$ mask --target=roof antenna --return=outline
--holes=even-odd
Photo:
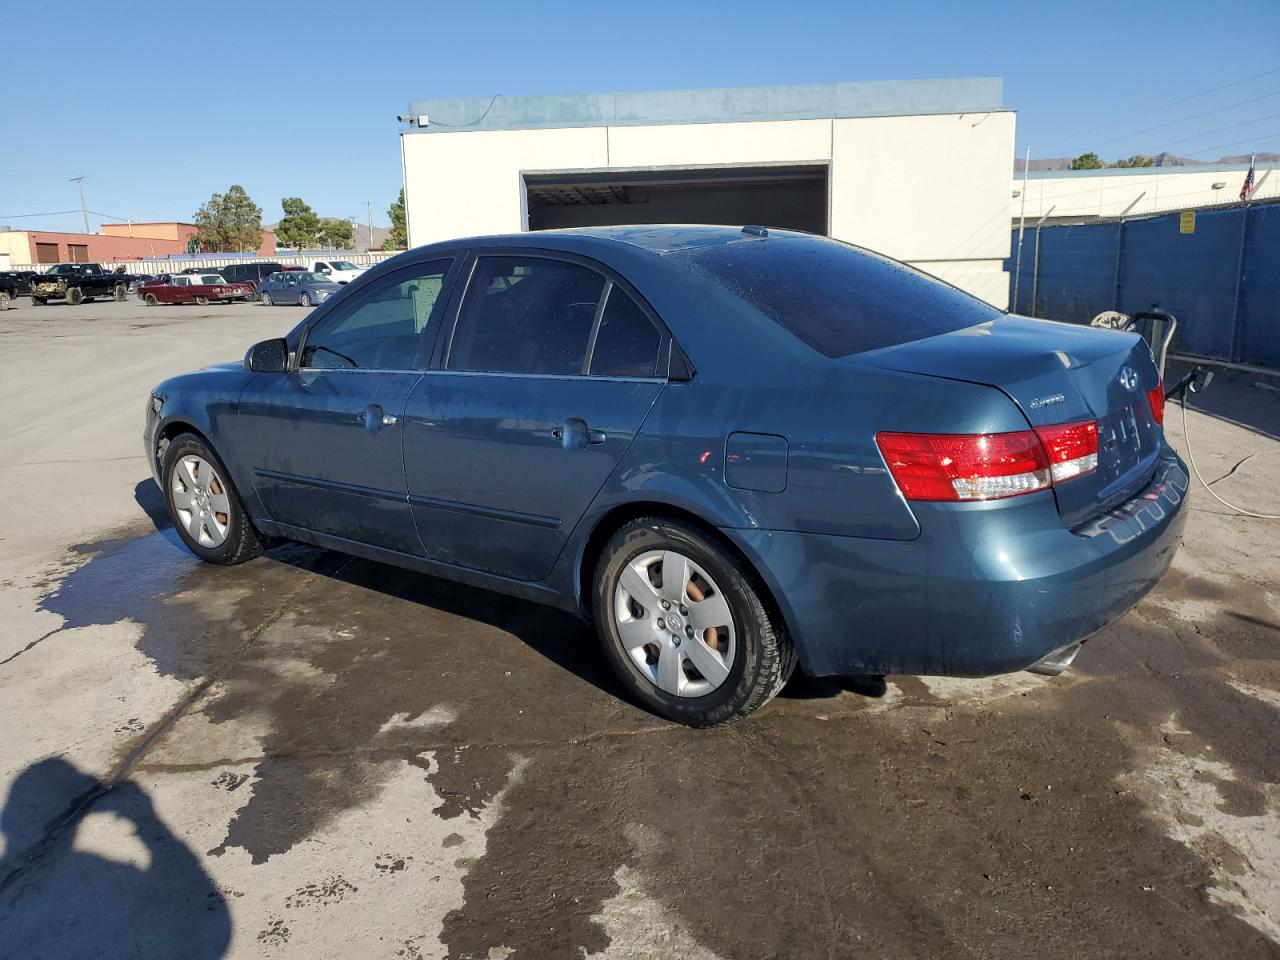
[[[742,228],[742,232],[746,234],[763,238],[768,238],[768,230],[764,226],[756,225],[747,225]]]

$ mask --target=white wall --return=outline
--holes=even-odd
[[[414,245],[478,234],[516,232],[526,228],[522,174],[557,171],[721,165],[830,163],[830,222],[832,235],[911,262],[1004,307],[1009,283],[1002,262],[1009,255],[1008,201],[1015,114],[1006,111],[983,114],[629,126],[402,134],[409,240]]]
[[[1237,202],[1249,166],[1215,166],[1208,170],[1190,167],[1142,168],[1142,172],[1108,169],[1086,172],[1033,175],[1026,180],[1026,216],[1029,224],[1046,215],[1055,220],[1062,217],[1101,217],[1134,216]],[[1250,197],[1255,200],[1280,197],[1280,176],[1272,166],[1255,168],[1255,190]],[[1011,198],[1010,213],[1016,225],[1021,213],[1021,196]],[[1014,175],[1011,192],[1023,190],[1023,177]],[[1214,190],[1213,183],[1224,183],[1222,188]]]

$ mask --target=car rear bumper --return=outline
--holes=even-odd
[[[769,582],[798,647],[801,666],[810,675],[884,674],[891,673],[961,676],[986,676],[1028,669],[1050,655],[1088,637],[1134,606],[1166,572],[1180,540],[1189,481],[1184,463],[1167,447],[1148,485],[1137,496],[1080,528],[1064,528],[1051,490],[1012,501],[966,504],[914,504],[922,535],[913,541],[893,541],[772,531],[724,530],[746,553]]]

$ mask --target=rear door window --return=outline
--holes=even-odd
[[[982,323],[1000,316],[1002,312],[975,297],[904,264],[840,242],[818,237],[775,236],[700,247],[676,255],[826,356],[838,357],[934,336]]]
[[[602,275],[580,264],[535,257],[486,256],[478,258],[454,330],[446,365],[448,370],[503,373],[569,375],[582,374],[596,313],[605,282]]]
[[[658,353],[661,343],[661,335],[645,313],[631,296],[617,285],[611,285],[591,354],[589,374],[597,376],[636,377],[654,377],[657,372]]]

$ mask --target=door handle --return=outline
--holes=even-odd
[[[383,427],[395,426],[399,419],[394,415],[384,413],[383,408],[377,404],[370,404],[366,409],[355,414],[354,418],[355,422],[363,426],[371,432],[376,432]]]
[[[580,418],[568,418],[562,426],[557,426],[550,431],[551,437],[562,444],[565,449],[583,450],[589,444],[602,444],[606,442],[607,435],[604,431],[592,429]]]

